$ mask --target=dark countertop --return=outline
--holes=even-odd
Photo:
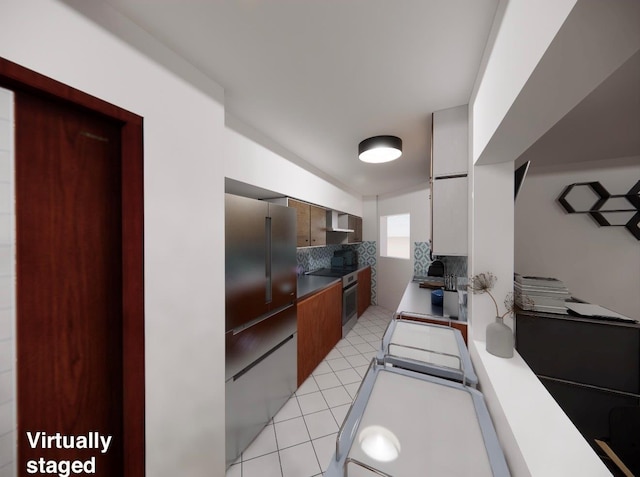
[[[342,278],[330,277],[325,277],[305,274],[298,277],[297,286],[297,300],[300,300],[320,291],[335,283],[340,282]],[[371,265],[364,265],[358,266],[357,271],[363,270]]]
[[[297,284],[297,299],[300,300],[320,291],[335,283],[341,282],[341,278],[316,276],[310,275],[302,275],[298,277]]]

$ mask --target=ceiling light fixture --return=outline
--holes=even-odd
[[[384,135],[380,136],[371,137],[360,142],[359,147],[359,159],[364,162],[373,163],[382,163],[392,161],[398,158],[402,155],[402,140],[395,136]]]

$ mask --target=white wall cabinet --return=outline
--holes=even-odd
[[[431,170],[432,232],[432,252],[437,255],[467,256],[468,252],[468,240],[467,236],[468,224],[468,182],[467,175],[469,159],[468,148],[468,105],[440,111],[433,113],[433,150]]]
[[[468,228],[467,211],[468,189],[467,176],[459,177],[434,180],[432,186],[433,213],[432,218],[432,248],[434,254],[442,255],[467,256],[467,232]]]
[[[464,174],[468,172],[469,155],[468,150],[468,104],[444,110],[433,113],[433,152],[432,177],[439,177],[453,175]]]

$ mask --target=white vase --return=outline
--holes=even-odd
[[[489,324],[486,329],[486,349],[489,353],[502,358],[509,358],[513,357],[514,347],[514,335],[510,327],[505,324],[503,318],[497,316],[495,322]]]

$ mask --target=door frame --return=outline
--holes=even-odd
[[[143,118],[135,114],[0,57],[0,86],[13,91],[22,91],[75,105],[113,119],[122,124],[121,132],[122,238],[122,288],[123,395],[123,425],[124,477],[143,477],[145,473],[145,380],[144,357],[144,274],[143,141]]]

